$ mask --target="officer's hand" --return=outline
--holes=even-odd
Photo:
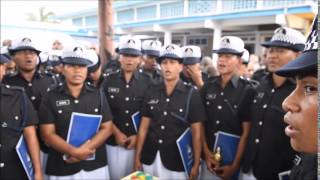
[[[127,140],[126,145],[127,143],[126,149],[131,149],[135,148],[136,144],[137,136],[135,135],[133,135],[127,138]]]
[[[128,143],[127,139],[129,138],[124,134],[125,133],[119,132],[114,134],[115,136],[116,143],[121,146],[126,147],[126,143]]]
[[[193,166],[191,170],[191,171],[190,175],[189,180],[197,180],[198,178],[199,166]]]
[[[231,165],[227,165],[225,166],[224,166],[217,168],[215,172],[216,172],[217,175],[224,179],[230,179],[230,177],[234,174],[237,169],[235,166]]]
[[[202,80],[202,75],[200,70],[198,66],[194,65],[188,65],[187,67],[187,71],[188,73],[194,81],[197,81]]]
[[[207,168],[210,172],[215,174],[214,170],[219,167],[219,162],[215,161],[212,157],[212,153],[210,151],[206,151],[205,154],[205,160]]]
[[[40,171],[41,172],[35,171],[34,178],[36,180],[43,180],[44,179],[43,176],[42,172]]]
[[[95,153],[95,149],[93,149],[89,147],[90,143],[90,140],[87,141],[78,148],[75,148],[72,154],[70,155],[76,158],[81,160],[85,160]]]
[[[69,164],[76,163],[80,162],[81,160],[74,157],[70,157],[66,160],[64,161]]]
[[[134,171],[141,171],[142,169],[142,165],[140,159],[141,158],[135,158],[134,165]]]

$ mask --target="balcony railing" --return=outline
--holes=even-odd
[[[116,24],[121,24],[129,22],[139,22],[151,20],[175,18],[179,17],[211,15],[236,12],[254,10],[270,9],[305,5],[309,5],[318,1],[316,0],[187,0],[155,1],[149,0],[151,1],[142,1],[145,3],[135,4],[127,7],[122,5],[120,10],[115,5],[115,19]]]

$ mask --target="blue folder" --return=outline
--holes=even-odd
[[[137,132],[138,132],[141,121],[141,113],[138,111],[131,116],[131,117],[134,127],[136,131]]]
[[[16,146],[16,151],[22,164],[25,171],[27,175],[29,180],[33,180],[34,178],[34,170],[31,158],[30,158],[28,149],[24,138],[22,134]]]
[[[178,138],[176,142],[178,147],[179,151],[187,177],[189,177],[194,163],[194,156],[193,151],[192,136],[191,129],[189,128],[187,128],[182,135]]]
[[[237,152],[238,146],[240,140],[240,136],[220,131],[218,131],[215,135],[216,137],[213,149],[214,150],[218,147],[220,147],[221,151],[222,159],[221,166],[226,165],[231,165],[234,160]],[[238,179],[239,173],[239,171],[238,171],[230,178],[233,180]]]
[[[88,140],[95,136],[99,129],[101,123],[102,117],[101,115],[96,115],[80,113],[73,112],[71,116],[71,119],[69,127],[67,139],[67,143],[68,143],[76,147],[80,147],[83,144]],[[94,156],[88,158],[87,160],[94,160],[96,156],[92,155]],[[68,157],[64,156],[64,160],[68,159],[66,158]]]

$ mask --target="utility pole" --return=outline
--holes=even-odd
[[[103,67],[111,58],[114,54],[113,35],[114,34],[113,27],[113,7],[112,9],[113,0],[99,0],[98,3],[98,9],[99,25],[99,29],[98,33],[100,48],[100,53],[101,63]]]

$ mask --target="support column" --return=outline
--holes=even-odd
[[[165,31],[164,36],[164,45],[167,45],[172,43],[172,32],[168,31]]]
[[[215,28],[213,31],[213,48],[211,49],[217,49],[219,48],[219,44],[221,37],[222,32],[220,28]],[[218,65],[217,64],[217,56],[218,58],[217,54],[213,53],[212,58],[214,66]]]

